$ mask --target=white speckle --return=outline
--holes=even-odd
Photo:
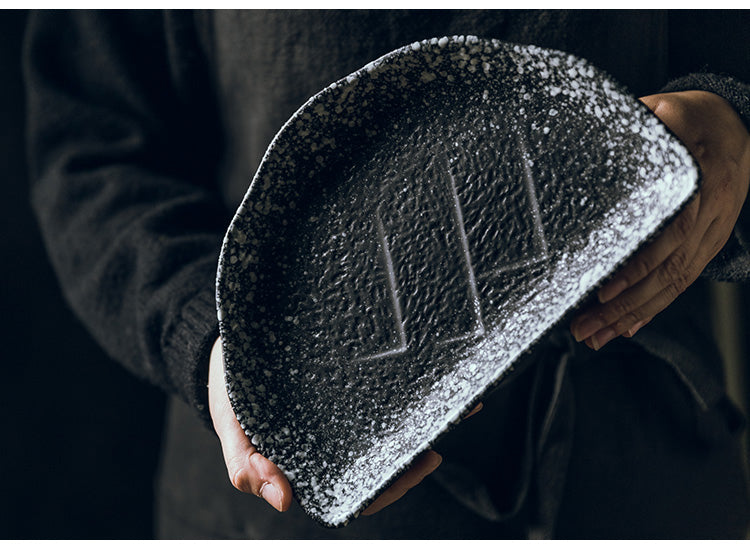
[[[435,73],[427,71],[423,71],[420,77],[421,81],[426,83],[435,80],[436,76]]]
[[[282,416],[274,393],[308,384],[314,388],[337,376],[328,370],[311,368],[298,362],[297,348],[287,331],[296,332],[290,322],[298,323],[294,312],[281,317],[284,330],[278,331],[275,323],[248,319],[264,317],[260,308],[249,307],[241,300],[239,311],[233,302],[217,312],[225,327],[239,323],[250,325],[257,338],[276,339],[271,329],[280,333],[272,351],[282,360],[274,363],[252,357],[254,339],[229,343],[228,350],[234,357],[243,356],[247,366],[245,374],[227,369],[227,386],[235,399],[246,403],[245,409],[236,416],[253,443],[259,445],[294,483],[295,492],[303,506],[328,523],[335,524],[350,519],[360,501],[373,497],[386,480],[405,468],[413,456],[424,450],[429,439],[448,425],[459,421],[467,403],[476,400],[479,390],[498,378],[503,368],[535,341],[549,320],[561,311],[570,309],[582,292],[587,292],[611,270],[631,245],[648,236],[648,231],[658,220],[658,214],[651,213],[652,196],[643,191],[641,195],[625,196],[611,211],[608,226],[596,231],[592,239],[580,242],[555,258],[550,257],[550,282],[539,285],[534,294],[523,295],[520,302],[509,307],[506,298],[488,299],[490,305],[508,311],[502,319],[503,329],[491,330],[466,353],[460,365],[430,387],[428,394],[408,414],[396,415],[404,420],[397,423],[393,416],[360,411],[344,398],[337,402],[335,410],[318,401],[290,401],[282,410],[289,416]],[[365,69],[374,71],[371,77],[359,71],[363,86],[340,87],[320,100],[325,107],[320,113],[334,113],[345,94],[350,94],[347,105],[362,95],[374,100],[369,90],[399,82],[405,77],[403,58],[411,55],[421,62],[412,68],[408,81],[419,80],[424,67],[429,81],[438,77],[446,81],[458,75],[487,101],[494,92],[490,79],[465,72],[467,66],[486,69],[496,58],[487,48],[490,43],[504,56],[510,56],[512,73],[519,63],[529,77],[529,93],[520,84],[514,91],[515,107],[505,108],[509,115],[514,109],[521,115],[542,110],[538,121],[531,120],[530,150],[554,138],[542,138],[538,133],[550,134],[552,120],[544,116],[559,116],[556,107],[564,105],[562,113],[588,105],[589,112],[602,117],[625,111],[620,108],[621,98],[614,89],[608,97],[601,97],[601,90],[611,89],[606,81],[593,83],[581,78],[582,86],[576,80],[564,89],[548,85],[571,70],[583,76],[591,70],[573,58],[563,69],[546,69],[560,65],[558,54],[523,46],[510,46],[496,42],[482,42],[484,48],[451,44],[450,51],[436,48],[449,46],[449,38],[404,47],[398,56],[372,63]],[[641,109],[623,123],[612,119],[605,129],[613,139],[596,158],[603,160],[608,152],[618,160],[620,152],[619,145],[633,139],[630,131],[639,133],[655,146],[643,149],[648,179],[660,183],[657,199],[662,199],[671,191],[676,196],[685,186],[682,172],[672,177],[660,161],[684,160],[685,153],[674,145],[660,125],[652,128]],[[307,422],[311,420],[333,431],[358,426],[365,432],[371,425],[376,434],[376,450],[355,444],[355,451],[345,446],[329,448],[321,442],[330,435],[310,428]],[[278,205],[256,192],[253,201],[246,202],[250,215],[289,214],[289,209],[274,210]],[[584,187],[575,189],[575,183],[570,189],[570,206],[587,205],[594,214],[598,203],[587,199]],[[299,131],[296,135],[306,148],[312,141],[324,147],[326,141],[308,124],[300,127],[311,130],[304,135]],[[273,161],[289,166],[290,151],[272,147],[269,151]],[[448,141],[460,147],[471,143],[477,136],[468,129]],[[478,131],[484,125],[494,129],[500,117],[493,112],[473,127]],[[347,124],[359,115],[342,109],[336,116]],[[637,165],[623,178],[629,182],[645,174]],[[241,251],[231,249],[238,259],[233,269],[248,268]],[[581,89],[578,102],[561,97],[553,101],[548,99],[562,93],[572,98],[574,89]],[[295,124],[314,111],[316,104],[312,102],[291,124]],[[616,168],[603,170],[610,176],[624,175],[618,162]],[[289,168],[290,173],[297,173],[303,180],[309,168]],[[347,378],[349,386],[361,390],[363,381]],[[618,181],[632,192],[638,192],[639,185]],[[585,259],[595,253],[601,262],[593,266]],[[566,125],[555,122],[556,135],[567,131]],[[248,243],[255,237],[254,248],[260,235],[248,229]],[[265,281],[259,276],[260,287],[252,289],[260,296]],[[461,164],[455,156],[447,159],[448,165]],[[308,318],[300,311],[300,324],[305,327]],[[247,253],[254,264],[260,264],[260,257]],[[521,96],[525,102],[539,99],[541,106],[520,102]],[[477,44],[476,38],[466,37],[466,44]],[[238,297],[248,293],[246,288],[237,290]],[[477,101],[469,104],[470,108],[482,107]],[[660,205],[652,209],[663,213],[665,208]],[[528,168],[534,165],[524,153]],[[465,153],[473,155],[479,152],[470,148]],[[290,186],[300,183],[290,176]],[[503,57],[496,67],[506,66]],[[325,163],[326,156],[321,149],[320,158]],[[673,196],[664,203],[675,204]],[[319,172],[311,172],[310,177],[319,177]],[[371,82],[379,74],[381,82]],[[229,252],[225,267],[230,268]],[[447,67],[453,62],[453,75]],[[440,56],[446,59],[438,61],[431,58]],[[310,433],[318,434],[319,443]],[[482,51],[490,57],[479,57]],[[605,164],[613,165],[611,157]],[[633,125],[632,118],[641,121]],[[662,152],[653,153],[660,146]]]

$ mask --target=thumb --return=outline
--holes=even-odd
[[[653,94],[655,95],[644,96],[639,98],[640,101],[646,105],[649,110],[655,111],[661,100],[661,94]]]
[[[243,492],[251,493],[264,499],[278,511],[286,511],[291,504],[292,490],[287,478],[278,467],[259,453],[255,447],[251,444],[236,418],[227,394],[224,379],[224,368],[220,337],[212,347],[209,369],[209,407],[215,431],[219,437],[229,478],[234,487]]]

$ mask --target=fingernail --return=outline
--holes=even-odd
[[[601,303],[604,303],[609,301],[624,291],[627,287],[627,282],[621,279],[619,280],[615,280],[607,284],[599,290],[598,298]]]
[[[262,498],[278,511],[282,512],[282,496],[280,491],[277,487],[270,483],[266,483],[261,487],[260,494]]]
[[[593,347],[595,351],[599,350],[616,336],[616,332],[611,328],[607,328],[595,334],[591,337]]]
[[[625,335],[628,337],[632,337],[636,334],[639,329],[643,327],[646,323],[646,321],[640,321],[633,326],[627,331]]]
[[[576,324],[577,324],[573,329],[573,334],[577,342],[581,342],[594,334],[602,328],[604,324],[601,320],[595,317],[582,316]]]
[[[479,412],[483,407],[483,403],[479,403],[467,414],[464,417],[464,419],[467,419],[472,416]]]

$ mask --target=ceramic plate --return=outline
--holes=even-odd
[[[423,41],[392,52],[320,92],[299,109],[274,138],[226,235],[218,271],[217,300],[230,401],[251,442],[287,474],[300,505],[326,526],[343,526],[378,496],[408,465],[509,373],[514,363],[686,204],[696,190],[700,172],[686,149],[634,96],[587,62],[563,52],[461,36]]]

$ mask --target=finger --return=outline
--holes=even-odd
[[[637,323],[625,332],[623,336],[627,338],[632,338],[639,330],[650,322],[653,318],[648,318]]]
[[[220,360],[217,367],[211,367],[209,371],[209,401],[214,427],[220,441],[229,478],[234,487],[241,491],[253,494],[264,499],[278,511],[285,511],[291,504],[292,490],[287,478],[279,468],[269,460],[261,455],[250,442],[236,418],[225,389],[220,345],[216,344],[212,350],[212,361]]]
[[[696,256],[703,237],[711,222],[710,220],[694,221],[692,210],[698,207],[697,198],[684,213],[688,216],[678,215],[650,247],[637,254],[608,285],[616,285],[616,296],[605,295],[602,303],[591,308],[578,315],[571,323],[571,332],[577,341],[586,340],[601,330],[619,321],[627,324],[620,330],[620,334],[646,317],[635,318],[632,313],[666,289],[676,292],[672,300],[688,286],[687,270]],[[682,242],[661,262],[655,263],[665,250],[670,249],[676,238]],[[619,287],[622,282],[624,288]]]
[[[627,293],[639,291],[645,296],[650,292],[649,288],[659,287],[659,280],[665,281],[668,275],[662,274],[671,270],[670,281],[649,300],[642,305],[624,314],[621,318],[586,338],[586,344],[594,350],[598,350],[617,336],[633,337],[637,331],[651,321],[654,316],[666,308],[681,293],[696,280],[705,267],[718,252],[724,244],[726,231],[722,229],[721,224],[714,220],[710,225],[698,244],[689,264],[683,269],[676,265],[651,274],[647,279],[615,300],[610,305],[617,305],[617,301],[624,301],[631,298]],[[641,298],[633,297],[633,302],[637,302]]]
[[[621,335],[627,338],[632,338],[639,330],[650,322],[653,317],[639,321]],[[599,335],[595,341],[593,335],[585,340],[586,345],[593,350],[598,350],[609,341],[605,341],[604,335]]]
[[[219,434],[229,477],[232,483],[238,490],[255,495],[262,498],[279,511],[284,511],[288,509],[291,503],[292,491],[287,479],[278,467],[258,452],[238,425],[236,429]]]
[[[577,318],[571,328],[572,333],[577,341],[591,339],[591,347],[597,350],[607,342],[626,331],[643,320],[653,316],[662,309],[652,310],[660,303],[668,304],[691,283],[686,271],[688,262],[693,258],[688,256],[695,253],[694,246],[679,248],[666,262],[668,264],[656,270],[640,282],[619,295],[611,301],[593,308]]]
[[[679,246],[683,244],[695,228],[700,207],[700,194],[685,207],[685,208],[664,230],[657,238],[642,251],[637,253],[615,276],[598,291],[598,298],[601,303],[605,303],[611,300],[646,277],[669,257]]]
[[[609,342],[604,340],[604,336],[600,336],[594,339],[595,335],[590,337],[583,341],[590,349],[594,350],[598,350],[604,345]],[[623,333],[622,336],[626,338],[631,338],[643,327],[649,323],[653,319],[649,318],[650,319],[643,320],[637,323]],[[601,340],[598,338],[601,337]]]
[[[463,419],[466,419],[472,416],[480,411],[483,407],[483,403],[480,402],[480,403],[471,410]]]
[[[690,251],[691,245],[686,245],[684,255],[678,250],[656,271],[635,287],[604,306],[622,310],[633,309],[622,314],[621,318],[586,338],[586,344],[595,351],[619,335],[631,337],[657,314],[666,308],[679,295],[697,279],[706,266],[722,248],[727,238],[727,230],[716,218],[710,225],[695,248],[695,253]],[[683,258],[688,256],[693,254],[687,266],[682,269]],[[653,292],[653,297],[645,302],[642,298]],[[607,319],[607,313],[603,312],[601,317]],[[630,306],[643,302],[641,306]]]
[[[578,342],[592,337],[592,345],[596,350],[615,337],[621,334],[639,322],[660,312],[656,307],[670,303],[693,282],[690,270],[697,252],[702,235],[694,236],[678,248],[673,253],[645,278],[610,301],[594,307],[574,320],[571,331]]]
[[[633,327],[645,321],[647,322],[657,314],[665,309],[690,285],[697,279],[701,271],[697,262],[692,262],[681,277],[665,287],[646,303],[623,316],[612,324],[590,336],[591,345],[594,350],[599,350],[607,343],[616,337],[624,334]],[[645,322],[638,327],[639,330]]]
[[[370,515],[377,512],[401,498],[410,489],[418,484],[438,467],[442,461],[442,457],[437,453],[431,450],[428,450],[418,458],[410,468],[392,485],[369,506],[362,513],[362,515]]]
[[[659,94],[651,95],[638,98],[644,104],[653,112],[656,108],[659,103],[661,98]]]

